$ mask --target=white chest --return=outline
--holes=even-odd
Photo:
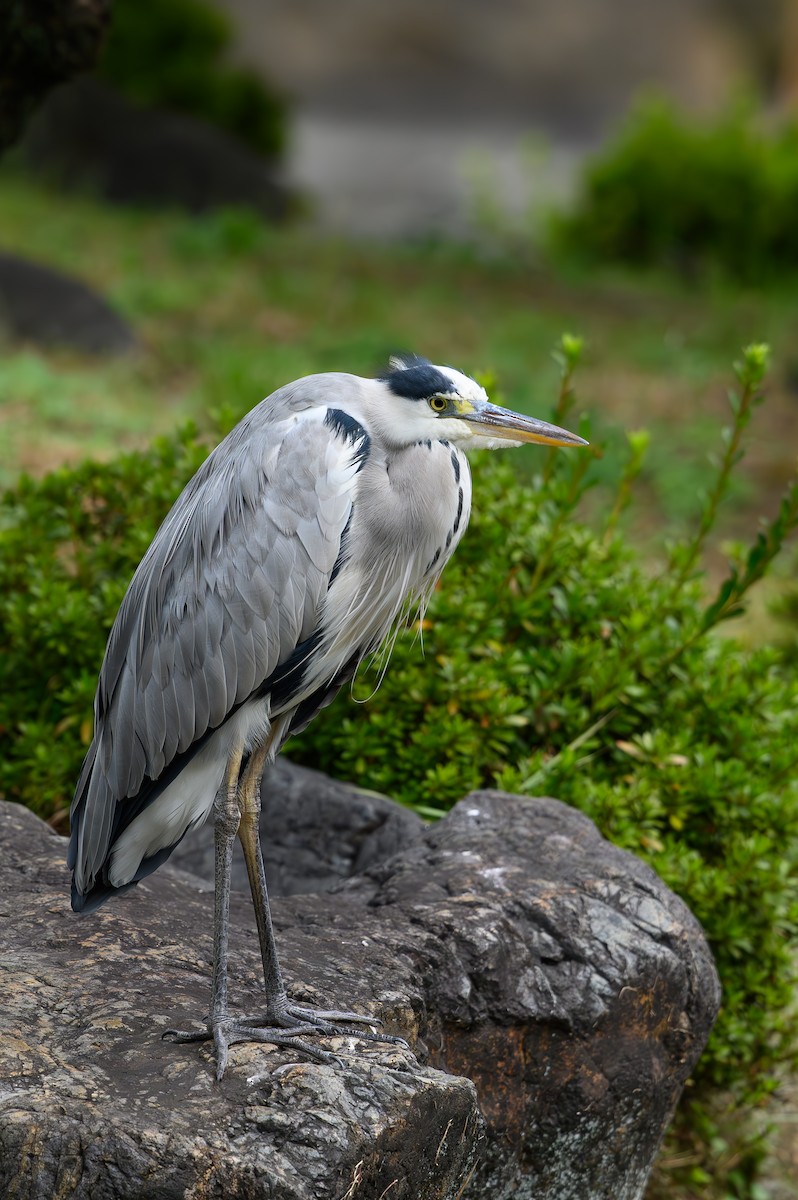
[[[335,663],[344,664],[357,649],[375,649],[408,606],[424,601],[466,529],[471,507],[471,479],[466,457],[448,442],[421,442],[391,455],[370,459],[360,477],[346,544],[346,562],[327,595],[324,618],[326,670]]]

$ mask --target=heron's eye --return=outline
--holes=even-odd
[[[429,406],[437,413],[444,411],[447,406],[447,402],[446,398],[440,395],[436,395],[429,398]]]

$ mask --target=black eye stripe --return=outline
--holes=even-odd
[[[453,388],[452,380],[447,377],[433,366],[428,364],[414,366],[404,370],[393,371],[383,379],[391,391],[396,395],[404,398],[418,400],[427,400],[439,393],[451,392]]]

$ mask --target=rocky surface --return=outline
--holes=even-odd
[[[0,1020],[0,1194],[22,1200],[148,1198],[262,1197],[296,1200],[378,1197],[398,1179],[390,1194],[412,1200],[454,1199],[478,1152],[482,1122],[471,1082],[419,1066],[408,1052],[374,1046],[348,1057],[354,1046],[338,1038],[331,1047],[348,1058],[346,1072],[306,1061],[290,1066],[293,1056],[247,1046],[233,1048],[226,1079],[216,1084],[208,1047],[176,1047],[159,1036],[170,1024],[202,1019],[208,1000],[211,897],[164,873],[137,889],[132,900],[103,908],[89,923],[73,915],[67,906],[64,842],[26,810],[6,804],[0,813],[3,847],[0,892],[3,1014]],[[375,956],[385,978],[379,987],[370,957],[360,950],[367,974],[343,978],[344,945],[360,943],[345,914],[329,915],[326,940],[296,926],[294,951],[286,954],[292,979],[301,978],[311,992],[345,993],[363,1009],[383,1011],[394,1028],[414,1023],[383,954]],[[237,999],[252,1002],[257,989],[257,948],[252,928],[236,928],[234,984]],[[251,1075],[266,1071],[265,1082],[250,1085]],[[280,920],[283,944],[288,930]]]
[[[473,793],[408,851],[347,884],[344,893],[371,906],[397,908],[433,939],[427,946],[426,1028],[422,1031],[433,1063],[474,1080],[488,1125],[489,1142],[466,1195],[501,1200],[634,1200],[641,1196],[659,1141],[714,1021],[720,1001],[719,982],[702,932],[686,908],[642,862],[604,841],[587,817],[551,799],[524,800],[496,792]]]
[[[42,264],[38,264],[12,254],[0,252],[0,330],[8,336],[46,346],[65,346],[82,353],[107,354],[129,351],[135,346],[135,337],[129,325],[105,300],[84,283]]]
[[[273,905],[289,988],[312,1002],[350,1004],[383,1017],[388,1030],[407,1036],[416,1054],[337,1038],[330,1044],[347,1062],[343,1070],[293,1060],[289,1051],[236,1045],[223,1083],[215,1085],[209,1048],[160,1041],[164,1027],[202,1020],[207,1007],[211,946],[211,895],[186,872],[165,869],[88,919],[69,911],[62,841],[28,812],[10,805],[0,807],[3,1009],[0,1018],[0,1193],[17,1197],[253,1197],[347,1200],[423,1200],[434,1197],[630,1200],[639,1197],[665,1124],[708,1033],[719,1002],[717,979],[702,933],[685,908],[642,863],[604,842],[588,819],[558,803],[485,792],[466,797],[447,819],[325,894],[292,896]],[[240,894],[233,899],[232,1001],[250,1011],[257,1003],[258,951],[248,900]]]

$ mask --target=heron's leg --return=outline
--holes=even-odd
[[[233,847],[240,822],[238,799],[239,778],[243,756],[243,747],[239,745],[232,751],[228,760],[224,786],[217,794],[214,805],[214,833],[215,855],[214,888],[214,948],[210,1020],[217,1052],[217,1078],[221,1078],[226,1064],[227,1046],[221,1036],[221,1024],[228,1016],[229,910]]]
[[[303,1034],[353,1034],[361,1039],[407,1045],[402,1038],[366,1032],[331,1023],[339,1021],[379,1024],[377,1019],[337,1010],[321,1011],[291,1003],[288,999],[279,969],[259,837],[260,785],[262,774],[272,746],[282,729],[275,723],[265,743],[253,751],[242,773],[243,752],[239,750],[230,758],[224,786],[217,796],[215,804],[215,851],[214,965],[210,1019],[205,1030],[184,1032],[170,1029],[165,1035],[178,1042],[199,1041],[213,1039],[217,1056],[217,1080],[223,1078],[230,1045],[247,1041],[262,1042],[290,1047],[322,1062],[341,1062],[335,1056],[300,1039]],[[228,1010],[227,977],[229,930],[229,904],[232,852],[236,831],[241,839],[253,897],[266,985],[267,1009],[265,1017],[231,1017]]]
[[[343,1028],[330,1022],[342,1022],[375,1025],[383,1023],[376,1017],[338,1010],[321,1010],[292,1003],[288,998],[280,969],[270,910],[259,832],[259,821],[261,805],[261,780],[272,743],[272,739],[252,754],[242,777],[239,795],[241,822],[238,830],[249,878],[259,937],[267,1005],[263,1021],[250,1017],[247,1024],[273,1027],[260,1029],[265,1036],[277,1029],[289,1033],[305,1033],[338,1034],[350,1032],[363,1039],[407,1045],[404,1039]],[[272,1040],[268,1035],[260,1040]]]
[[[221,1079],[227,1062],[227,1044],[222,1032],[223,1024],[228,1018],[229,906],[233,848],[240,821],[238,798],[239,778],[243,756],[243,747],[237,744],[229,754],[224,781],[216,796],[214,803],[215,882],[214,893],[214,935],[212,989],[208,1031],[196,1032],[169,1030],[163,1035],[179,1042],[201,1040],[212,1036],[217,1050],[217,1078]]]
[[[259,822],[261,807],[260,785],[269,750],[269,741],[256,750],[251,756],[241,781],[239,796],[240,824],[238,830],[248,875],[257,925],[264,976],[264,983],[269,1009],[286,994],[279,965],[268,896],[267,886],[259,833]]]

